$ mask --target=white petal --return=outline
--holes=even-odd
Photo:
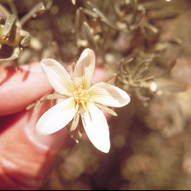
[[[41,61],[41,65],[43,69],[43,70],[47,76],[49,81],[53,87],[57,92],[61,94],[68,95],[70,96],[74,90],[74,86],[70,76],[69,74],[62,65],[55,60],[54,59],[46,58],[48,59],[44,59]]]
[[[69,98],[56,105],[43,114],[37,123],[35,131],[36,135],[47,135],[55,132],[61,129],[67,125],[73,118],[75,115],[74,101],[73,98]]]
[[[89,93],[91,97],[92,101],[93,101],[96,103],[98,103],[106,106],[115,107],[121,107],[126,105],[130,102],[130,98],[128,94],[126,92],[119,88],[115,86],[102,82],[101,82],[94,85],[89,89]]]
[[[94,52],[90,49],[86,48],[82,53],[75,67],[73,77],[74,82],[76,86],[83,85],[84,88],[89,88],[91,84],[93,76],[93,75],[95,68],[95,56]]]
[[[92,104],[89,104],[88,107],[90,114],[90,116],[88,112],[81,113],[82,121],[84,128],[88,137],[94,146],[99,150],[103,152],[108,153],[110,149],[110,143],[109,132],[109,128],[105,117],[102,111]]]

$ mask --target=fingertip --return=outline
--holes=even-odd
[[[41,97],[45,94],[52,90],[52,88],[45,75],[41,68],[40,64],[38,63],[32,63],[27,65],[19,66],[16,71],[13,67],[0,67],[0,106],[1,104],[0,111],[0,115],[5,115],[14,113],[20,111],[24,109],[30,104]]]

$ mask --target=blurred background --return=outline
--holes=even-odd
[[[131,97],[131,102],[126,107],[116,110],[118,117],[111,117],[108,122],[110,128],[111,148],[109,153],[105,154],[95,149],[85,136],[79,139],[79,144],[75,143],[71,146],[60,150],[52,167],[45,180],[42,190],[76,189],[119,190],[158,189],[162,190],[173,189],[191,190],[191,184],[191,21],[191,0],[107,0],[103,1],[97,0],[35,0],[31,1],[25,0],[0,0],[0,64],[12,65],[17,66],[35,61],[39,61],[43,58],[49,57],[54,58],[64,65],[69,65],[77,60],[82,51],[87,47],[94,49],[98,66],[105,67],[109,75],[116,75],[110,82],[126,91]],[[2,29],[6,29],[6,34],[4,34]],[[4,41],[9,38],[8,42]]]

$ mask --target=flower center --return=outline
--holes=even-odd
[[[83,107],[84,110],[87,111],[87,109],[86,105],[89,100],[89,95],[88,91],[81,86],[80,86],[76,88],[76,92],[75,90],[73,94],[74,95],[75,105],[76,112],[78,111],[80,107]]]

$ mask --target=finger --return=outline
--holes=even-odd
[[[67,140],[72,141],[72,139],[68,138],[68,133],[64,128],[58,132],[48,136],[42,137],[38,137],[34,135],[34,128],[38,119],[51,105],[47,102],[36,111],[27,111],[21,112],[13,116],[10,116],[1,128],[0,135],[0,189],[38,189],[43,184],[43,180],[53,161],[55,155],[62,146],[69,144]]]
[[[31,63],[33,64],[29,64],[21,66],[19,66],[16,71],[15,68],[11,67],[0,67],[0,115],[5,115],[14,113],[20,111],[24,109],[30,104],[34,101],[38,99],[47,93],[52,90],[52,88],[47,79],[41,68],[39,63]]]
[[[21,66],[16,70],[12,67],[0,67],[0,115],[5,115],[15,113],[24,109],[30,104],[40,98],[44,95],[52,90],[52,88],[45,75],[41,68],[39,63],[31,63],[33,64],[29,64]],[[106,74],[106,70],[100,67],[97,67],[95,71],[94,79],[93,80],[94,82],[104,78]]]

